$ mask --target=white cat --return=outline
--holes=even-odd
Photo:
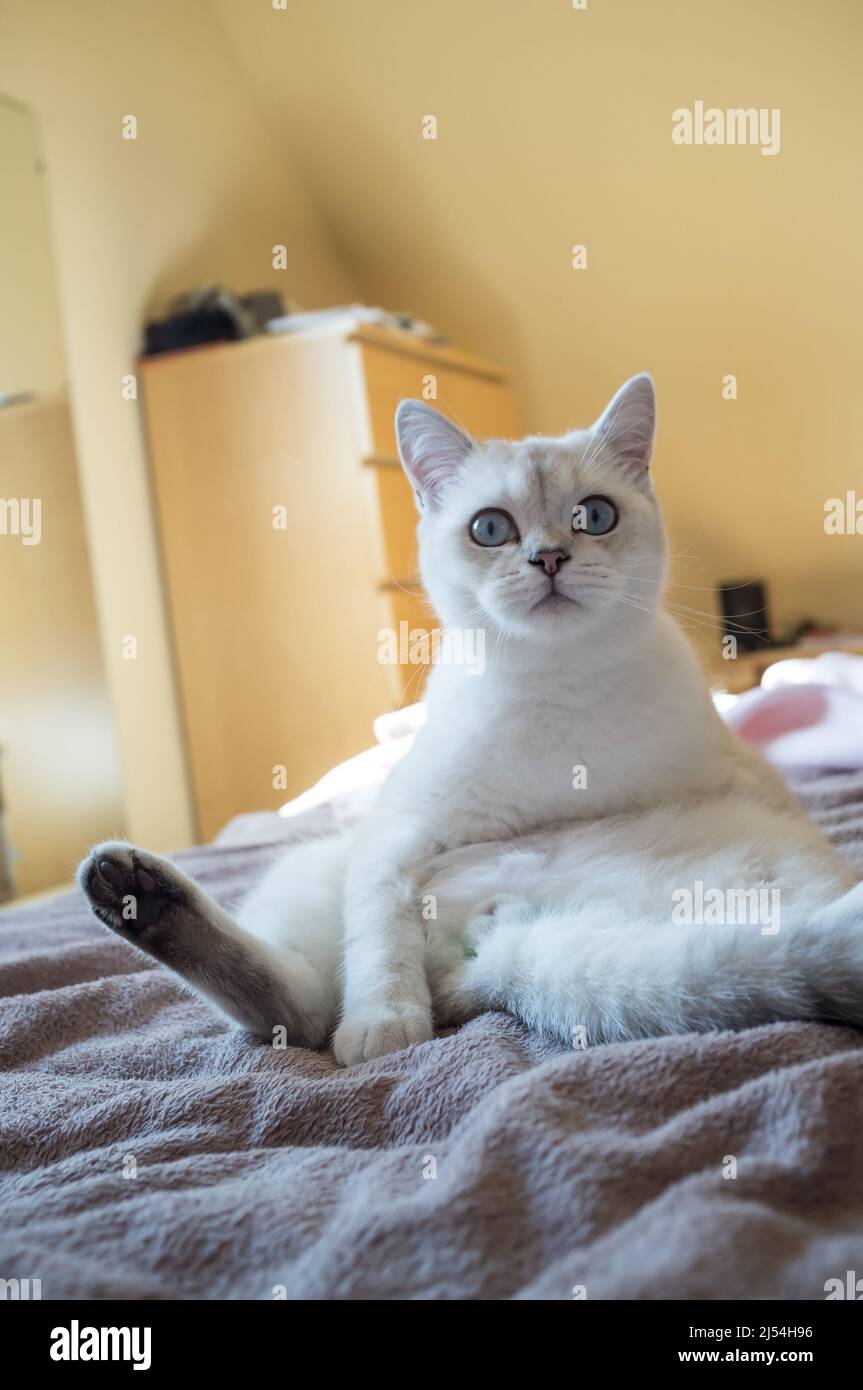
[[[863,1023],[863,887],[810,822],[776,774],[721,723],[686,641],[659,605],[666,561],[663,528],[649,478],[655,412],[653,382],[643,374],[625,384],[592,429],[554,438],[475,443],[429,406],[404,401],[396,414],[400,453],[420,506],[420,564],[427,592],[445,624],[486,631],[486,665],[481,678],[453,665],[436,666],[427,687],[428,720],[360,830],[289,847],[232,918],[171,863],[121,842],[99,845],[79,869],[79,881],[100,921],[170,967],[239,1024],[266,1037],[283,1025],[291,1042],[319,1047],[333,1036],[338,1062],[354,1064],[432,1037],[433,1021],[456,1022],[486,1008],[502,1008],[566,1041],[588,1042],[817,1016]],[[679,904],[706,897],[731,907],[687,925]],[[782,910],[764,918],[740,910],[769,900]]]

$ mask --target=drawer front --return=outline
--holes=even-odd
[[[377,511],[380,534],[380,581],[396,580],[402,583],[418,583],[416,530],[419,518],[412,489],[400,465],[379,462],[371,465],[374,490],[374,505]]]
[[[422,659],[424,653],[411,644],[410,633],[432,634],[440,625],[423,592],[391,587],[381,589],[380,598],[381,630],[391,635],[387,646],[379,641],[379,659],[387,674],[386,681],[388,696],[394,709],[420,700],[429,669]],[[395,660],[380,660],[383,655]]]
[[[464,429],[479,438],[500,437],[518,437],[518,423],[512,395],[505,377],[463,371],[440,365],[432,358],[415,357],[364,345],[362,351],[370,420],[372,453],[376,456],[391,459],[397,457],[394,429],[394,414],[399,401],[405,398],[426,399]],[[429,400],[427,390],[434,387],[436,395]]]
[[[411,583],[417,581],[416,537],[417,513],[412,490],[398,462],[393,416],[400,399],[423,398],[432,377],[437,396],[429,402],[478,438],[517,436],[518,422],[509,386],[503,374],[471,372],[440,364],[432,357],[424,358],[364,344],[360,347],[369,421],[369,452],[363,462],[372,471],[379,530],[378,563],[380,579]]]

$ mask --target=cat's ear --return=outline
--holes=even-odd
[[[656,415],[655,392],[653,381],[649,374],[643,373],[630,378],[616,393],[592,428],[593,437],[602,442],[602,457],[614,460],[633,482],[646,482],[653,449]]]
[[[442,495],[450,481],[457,475],[473,446],[473,441],[439,412],[423,402],[407,399],[400,402],[395,415],[395,428],[401,462],[413,487],[420,509],[438,507]]]

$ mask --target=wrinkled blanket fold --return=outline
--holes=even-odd
[[[536,1038],[507,1016],[493,1013],[404,1053],[343,1072],[328,1054],[272,1047],[230,1030],[165,972],[102,931],[77,893],[0,916],[0,1278],[41,1279],[42,1298],[342,1299],[825,1298],[825,1283],[863,1269],[863,1036],[847,1028],[801,1023],[573,1050]],[[248,818],[211,846],[177,856],[183,867],[228,906],[292,834],[327,828],[327,812],[306,819]],[[863,775],[810,773],[797,786],[813,813],[863,871]]]

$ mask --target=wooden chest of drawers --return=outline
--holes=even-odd
[[[392,416],[402,397],[426,398],[478,437],[518,435],[515,407],[505,373],[487,362],[378,328],[343,326],[322,331],[271,336],[148,359],[141,364],[151,458],[198,833],[208,839],[238,812],[276,807],[311,784],[336,762],[369,746],[375,716],[414,699],[423,673],[417,667],[380,665],[378,632],[404,621],[431,629],[436,622],[416,587],[414,501],[397,459]]]

